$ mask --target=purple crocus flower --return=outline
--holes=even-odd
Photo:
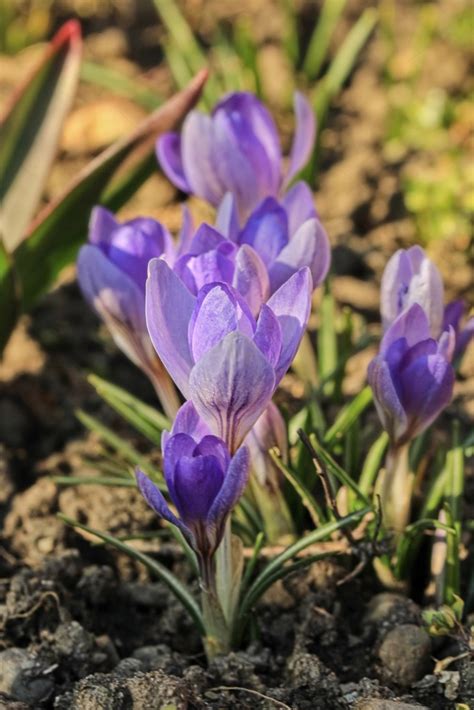
[[[235,196],[228,192],[219,207],[215,227],[230,240],[240,245],[249,245],[259,254],[268,271],[271,292],[275,291],[293,274],[301,268],[306,266],[310,268],[315,289],[324,279],[330,267],[331,252],[329,240],[315,209],[311,192],[305,183],[297,183],[280,202],[272,197],[265,198],[250,215],[242,229],[239,228]]]
[[[437,267],[427,256],[420,246],[416,245],[406,250],[398,250],[388,262],[383,274],[381,286],[381,314],[385,331],[402,312],[408,309],[412,304],[417,303],[423,308],[428,318],[431,336],[436,339],[452,325],[455,335],[454,357],[461,356],[474,334],[474,318],[469,319],[464,328],[460,327],[465,308],[462,300],[453,301],[444,307],[444,290],[441,275]]]
[[[406,250],[400,249],[391,257],[386,266],[383,274],[381,286],[381,312],[384,331],[388,328],[402,312],[406,310],[414,303],[418,303],[426,313],[432,337],[437,339],[442,331],[444,291],[441,276],[436,266],[426,255],[423,249],[416,245]]]
[[[171,433],[164,432],[162,444],[164,473],[171,501],[177,509],[179,518],[173,513],[160,490],[144,473],[138,470],[136,475],[139,488],[148,503],[158,515],[179,528],[198,556],[205,577],[206,564],[213,556],[222,539],[226,522],[233,508],[243,493],[248,478],[249,464],[249,455],[246,447],[241,447],[232,458],[224,442],[211,434],[204,422],[200,418],[191,402],[187,402],[179,410]]]
[[[223,439],[231,452],[235,452],[250,429],[268,404],[277,385],[291,364],[305,329],[310,312],[312,283],[309,268],[301,269],[282,285],[261,308],[257,319],[236,289],[226,283],[218,282],[205,285],[194,296],[163,259],[155,259],[150,263],[146,297],[146,316],[148,329],[155,349],[174,381],[187,399],[191,400],[200,416],[210,428],[211,433]]]
[[[185,119],[181,133],[168,133],[161,136],[156,144],[159,163],[170,180],[181,190],[197,195],[217,207],[226,193],[231,192],[235,195],[239,216],[242,220],[267,196],[276,197],[283,194],[292,180],[309,160],[315,137],[315,121],[311,106],[301,93],[295,93],[296,129],[286,174],[282,168],[282,155],[278,133],[273,119],[262,103],[250,93],[238,92],[230,94],[217,103],[210,116],[195,110],[190,112]]]
[[[169,377],[155,353],[147,331],[145,319],[145,285],[149,259],[162,256],[173,262],[173,243],[170,235],[161,224],[150,218],[139,218],[120,224],[109,211],[101,207],[95,207],[92,213],[89,232],[89,243],[81,248],[78,259],[77,268],[79,284],[85,297],[103,320],[120,349],[149,376],[155,387],[165,410],[169,416],[174,416],[179,404],[177,396]]]
[[[383,425],[390,437],[393,448],[408,442],[428,427],[451,401],[454,381],[454,371],[450,363],[454,346],[454,332],[452,328],[437,341],[431,337],[429,320],[427,314],[419,304],[415,303],[397,317],[387,330],[382,340],[379,353],[368,366],[368,380],[373,390],[376,407]]]

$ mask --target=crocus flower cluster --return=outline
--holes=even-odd
[[[276,126],[266,108],[252,94],[235,92],[218,103],[210,117],[193,110],[185,120],[181,134],[165,134],[157,143],[159,161],[167,176],[182,190],[205,199],[217,208],[215,225],[202,224],[195,230],[189,213],[185,208],[182,232],[175,243],[164,226],[152,219],[142,218],[119,224],[104,207],[93,210],[88,245],[81,250],[77,271],[83,292],[109,328],[120,348],[147,373],[166,370],[187,401],[179,411],[170,434],[163,435],[163,465],[170,498],[179,515],[174,515],[157,487],[140,471],[137,475],[140,490],[158,514],[179,527],[201,560],[209,560],[219,546],[230,511],[242,493],[250,468],[248,448],[242,445],[255,423],[278,419],[270,406],[273,393],[293,360],[309,319],[312,290],[326,277],[330,261],[330,245],[315,208],[311,191],[303,182],[291,183],[308,159],[315,139],[314,111],[299,93],[295,98],[297,126],[287,170],[284,165]],[[249,440],[256,459],[253,469],[261,472],[262,463],[257,454],[263,427],[257,427]]]

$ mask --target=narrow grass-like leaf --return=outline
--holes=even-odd
[[[5,117],[0,125],[0,238],[9,254],[23,241],[28,226],[36,211],[42,196],[50,168],[56,154],[64,121],[71,107],[78,83],[82,50],[80,24],[72,19],[60,29],[49,45],[41,63],[16,94]]]
[[[349,490],[353,491],[360,500],[366,505],[370,505],[370,502],[366,494],[361,490],[359,486],[354,480],[332,457],[322,446],[313,432],[309,437],[312,445],[326,467],[329,474],[333,476],[343,485],[347,486]]]
[[[77,530],[82,530],[95,536],[136,560],[145,565],[150,571],[154,575],[163,582],[183,605],[193,619],[199,631],[203,636],[205,632],[204,624],[201,612],[195,600],[187,588],[165,567],[157,561],[114,537],[108,534],[90,527],[72,519],[62,514],[57,515],[63,522]]]
[[[249,585],[259,557],[260,552],[263,546],[265,539],[265,535],[263,532],[259,532],[257,536],[253,547],[252,554],[251,558],[247,562],[241,584],[240,590],[241,596],[245,592]]]
[[[340,411],[333,425],[329,428],[324,437],[324,444],[330,447],[335,441],[342,438],[354,423],[371,403],[373,399],[372,389],[367,385],[353,400]]]
[[[95,418],[81,410],[77,410],[76,415],[79,420],[87,429],[98,434],[103,441],[127,461],[133,467],[137,466],[146,473],[156,479],[156,471],[148,459],[139,453],[135,448],[125,441],[118,435]]]
[[[329,46],[335,29],[345,7],[347,0],[325,0],[323,4],[321,12],[311,37],[303,64],[303,71],[306,75],[307,79],[311,81],[317,78],[326,59]]]
[[[269,454],[272,460],[288,481],[297,493],[308,512],[315,526],[318,528],[325,519],[325,516],[321,508],[310,491],[306,486],[304,482],[300,480],[296,474],[283,462],[278,453],[278,449],[270,449]]]
[[[124,183],[131,183],[135,190],[149,174],[153,164],[154,146],[157,136],[174,127],[198,99],[208,74],[204,70],[182,91],[169,99],[165,104],[143,121],[131,135],[110,146],[81,171],[60,196],[43,210],[30,228],[26,239],[15,252],[15,263],[22,286],[23,308],[28,309],[39,295],[47,290],[63,266],[75,258],[78,248],[85,239],[90,211],[95,204],[100,203],[110,206],[110,200],[102,199],[109,192],[115,199],[112,207],[117,210],[117,193],[110,189],[112,179],[121,181],[121,190],[118,194],[125,198],[130,197],[130,191],[125,188]],[[148,170],[143,171],[144,164],[148,164]],[[120,168],[124,173],[120,178]]]
[[[119,477],[93,476],[54,476],[50,478],[55,484],[63,486],[94,485],[98,485],[112,487],[123,487],[136,488],[136,481],[130,477],[128,479]]]
[[[460,571],[459,548],[461,540],[462,506],[464,487],[464,453],[460,444],[459,423],[454,421],[453,429],[452,446],[447,455],[447,465],[448,475],[446,483],[447,513],[448,523],[455,529],[455,535],[448,536],[444,593],[444,601],[449,604],[460,594]]]
[[[18,286],[11,257],[6,251],[0,239],[0,357],[11,332],[19,315],[19,303]]]
[[[358,483],[359,489],[364,495],[368,496],[373,487],[378,474],[382,465],[383,458],[389,442],[388,435],[384,430],[371,446],[366,456]]]
[[[419,546],[415,542],[419,537],[424,535],[427,530],[433,530],[440,529],[451,535],[455,534],[454,528],[435,519],[428,519],[422,518],[407,527],[400,538],[398,544],[396,554],[397,561],[395,571],[398,579],[403,579],[407,577],[408,573],[412,566],[414,556]]]
[[[144,108],[148,110],[153,110],[159,107],[164,101],[163,97],[153,90],[145,86],[140,82],[140,78],[131,78],[124,75],[119,70],[90,61],[84,61],[81,66],[81,79],[89,83],[105,88],[110,92],[130,99]]]
[[[334,298],[331,292],[329,283],[327,282],[319,311],[321,321],[318,333],[318,349],[319,379],[322,380],[333,371],[338,359],[337,342],[337,337],[335,325],[335,305]],[[332,381],[327,381],[322,388],[324,395],[328,397],[333,395],[335,388],[335,383]]]
[[[195,553],[186,540],[183,534],[179,528],[171,524],[167,523],[167,529],[175,539],[179,543],[182,548],[185,555],[196,576],[199,577],[199,568],[196,554]]]
[[[144,403],[125,390],[95,375],[90,375],[87,380],[94,388],[101,398],[105,401],[118,413],[138,431],[148,438],[152,443],[159,447],[161,442],[161,432],[165,429],[169,429],[171,425],[168,419],[161,413],[152,407]]]
[[[238,619],[244,622],[246,617],[256,602],[268,587],[267,584],[282,568],[285,563],[294,557],[303,550],[311,545],[329,538],[333,533],[361,520],[372,508],[366,507],[338,520],[327,523],[311,533],[289,546],[272,560],[265,567],[255,580],[245,595],[240,606]]]

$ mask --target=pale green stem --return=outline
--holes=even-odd
[[[408,457],[409,443],[395,447],[391,447],[387,453],[386,466],[379,491],[382,509],[384,526],[395,531],[396,538],[403,532],[409,521],[412,497],[414,475],[410,470]]]
[[[203,616],[206,635],[203,639],[207,658],[210,660],[217,655],[230,653],[230,634],[229,627],[224,616],[217,592],[216,583],[216,569],[215,560],[212,558],[205,560],[200,560],[201,588],[201,593]]]
[[[217,594],[227,623],[231,626],[233,612],[232,605],[232,600],[234,595],[232,587],[233,573],[232,544],[231,522],[229,517],[226,524],[223,538],[216,552],[215,558],[216,562],[216,576]]]

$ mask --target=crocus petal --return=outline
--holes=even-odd
[[[226,191],[217,173],[213,157],[214,131],[211,117],[198,111],[191,111],[184,122],[182,132],[182,157],[185,174],[192,192],[216,206]]]
[[[200,417],[191,401],[187,401],[179,409],[174,420],[171,435],[182,433],[186,434],[194,439],[195,442],[197,443],[206,436],[210,434],[210,430],[203,420]],[[162,442],[162,451],[164,450],[165,444]]]
[[[288,225],[290,237],[295,234],[298,228],[309,219],[319,216],[315,207],[313,194],[306,182],[302,181],[298,181],[287,191],[283,197],[281,202],[288,216]]]
[[[447,330],[449,326],[452,326],[457,333],[460,326],[460,323],[465,310],[465,305],[463,299],[458,299],[451,302],[445,306],[443,317],[443,321],[442,330]]]
[[[430,425],[444,408],[451,402],[454,382],[454,370],[448,361],[441,355],[436,354],[420,358],[415,361],[408,367],[401,370],[401,384],[403,392],[403,405],[409,420],[410,438],[418,435]]]
[[[80,249],[77,265],[78,281],[84,296],[96,311],[105,323],[118,346],[132,362],[142,367],[147,364],[144,360],[149,353],[149,345],[144,343],[148,340],[144,316],[144,295],[135,282],[110,261],[98,247],[86,245]]]
[[[139,489],[148,504],[155,512],[159,517],[163,518],[181,530],[181,531],[192,547],[194,547],[194,536],[187,526],[173,514],[160,490],[157,487],[143,472],[138,469],[136,471],[136,478]]]
[[[234,291],[224,283],[217,283],[201,289],[189,326],[188,338],[195,363],[230,332],[238,330],[252,339],[255,328],[255,322],[244,300]]]
[[[456,333],[453,327],[449,325],[448,329],[443,332],[438,340],[437,349],[438,354],[442,355],[448,362],[451,362],[455,356],[457,343]]]
[[[171,498],[175,501],[175,490],[174,479],[176,466],[181,457],[185,456],[192,457],[197,444],[192,437],[184,433],[179,433],[168,437],[164,442],[163,450],[163,466],[165,478]]]
[[[376,408],[383,426],[389,435],[393,443],[397,442],[403,437],[407,430],[408,421],[407,416],[398,396],[387,362],[380,356],[378,356],[370,362],[368,369],[368,381],[374,393],[374,400]]]
[[[194,225],[192,215],[187,205],[182,205],[182,224],[178,239],[178,244],[177,255],[180,256],[185,253],[189,252],[189,248],[194,234]],[[170,266],[174,265],[168,262]]]
[[[217,529],[222,528],[225,520],[239,500],[243,493],[248,480],[250,459],[248,450],[244,445],[236,453],[231,461],[222,486],[209,512],[207,522],[209,526],[216,526]]]
[[[203,286],[220,281],[227,283],[231,282],[234,274],[234,264],[231,258],[224,253],[225,249],[214,249],[214,250],[195,256],[188,254],[179,258],[175,265],[174,270],[191,292],[196,295]],[[236,248],[228,242],[224,246],[230,246],[232,251]]]
[[[257,327],[254,338],[254,342],[275,369],[278,364],[282,347],[282,333],[279,321],[271,309],[267,306],[263,304],[257,324]]]
[[[251,215],[240,235],[239,240],[240,244],[249,244],[259,255],[267,267],[271,267],[278,255],[288,242],[288,219],[285,211],[274,198],[270,197],[265,199]]]
[[[244,299],[248,305],[253,316],[257,317],[263,303],[268,299],[270,288],[268,272],[260,257],[254,249],[247,245],[243,245],[236,254],[232,284],[235,289]]]
[[[218,246],[226,241],[225,237],[216,229],[206,223],[202,223],[197,230],[190,244],[189,251],[192,255],[198,255],[217,248]]]
[[[405,306],[406,294],[407,294],[412,273],[411,263],[405,250],[400,249],[390,258],[386,265],[382,276],[380,296],[382,321],[384,329],[388,328],[403,310]]]
[[[97,206],[92,209],[89,225],[89,242],[95,245],[108,244],[111,235],[118,226],[118,224],[112,212],[101,206]]]
[[[232,192],[227,192],[219,205],[216,216],[215,225],[217,230],[224,236],[231,241],[236,242],[239,234],[239,219],[235,199]]]
[[[222,471],[226,471],[230,462],[230,455],[226,446],[220,438],[212,435],[206,435],[202,439],[198,444],[195,450],[195,456],[213,456],[218,460]]]
[[[174,132],[164,134],[158,138],[156,145],[157,157],[159,165],[170,181],[180,190],[187,193],[191,192],[191,188],[185,176],[181,151],[181,138],[179,134]]]
[[[313,110],[307,99],[299,92],[295,92],[294,103],[296,122],[296,126],[290,156],[290,165],[284,181],[285,188],[297,174],[306,164],[311,156],[316,136],[316,124]]]
[[[465,326],[457,336],[456,345],[454,356],[458,357],[462,355],[467,347],[470,341],[474,339],[474,316],[467,321]]]
[[[232,332],[202,357],[192,370],[190,378],[190,397],[200,415],[209,426],[212,432],[224,440],[231,452],[236,450],[246,434],[265,408],[273,393],[275,381],[273,368],[253,342],[240,332]]]
[[[269,270],[271,291],[273,292],[278,288],[293,274],[301,268],[306,266],[310,269],[313,281],[313,288],[317,287],[325,278],[330,267],[331,252],[329,240],[325,231],[318,219],[313,218],[306,221],[297,231],[286,246],[279,254],[275,262]]]
[[[401,338],[405,338],[408,347],[411,347],[421,340],[428,340],[431,336],[428,319],[426,313],[420,305],[415,303],[407,310],[401,313],[394,321],[386,332],[380,344],[380,354],[385,354],[391,345],[397,340]]]
[[[416,246],[408,250],[408,254],[413,260],[415,256],[418,264],[420,257],[419,251],[423,257],[416,272],[411,279],[407,296],[408,303],[419,303],[427,314],[430,325],[431,333],[433,337],[438,337],[441,331],[444,309],[444,291],[442,279],[439,271],[432,261],[425,256],[423,251],[420,247]]]
[[[254,425],[244,441],[244,445],[248,447],[250,455],[252,475],[256,476],[260,485],[271,485],[272,481],[280,481],[283,477],[281,473],[270,459],[269,450],[277,446],[284,462],[288,461],[288,438],[285,422],[279,410],[274,403],[270,402],[268,406]],[[269,467],[273,467],[271,472]]]
[[[214,501],[224,481],[224,473],[217,458],[212,456],[181,457],[177,462],[175,471],[174,484],[175,489],[173,499],[180,515],[184,522],[191,528],[192,522],[201,522],[205,520]]]
[[[188,328],[196,300],[180,280],[162,259],[155,259],[149,265],[149,275],[146,286],[146,321],[151,340],[161,360],[183,395],[187,398],[189,374],[193,365],[193,361],[188,343]]]
[[[267,304],[279,321],[282,334],[282,348],[276,370],[276,382],[278,383],[289,367],[295,355],[308,321],[311,307],[312,279],[308,267],[300,270],[295,274],[278,289],[269,300]]]

